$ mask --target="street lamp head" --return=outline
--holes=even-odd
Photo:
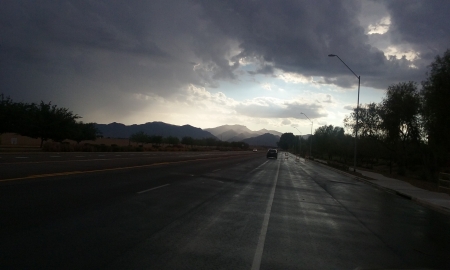
[[[330,57],[335,57],[337,55],[331,54],[327,55]]]

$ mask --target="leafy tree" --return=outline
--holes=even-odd
[[[432,150],[431,155],[432,160],[429,165],[430,165],[432,172],[436,172],[440,166],[448,165],[450,146],[450,117],[449,113],[450,95],[450,50],[448,50],[441,56],[436,56],[435,61],[430,65],[430,69],[428,73],[428,78],[422,82],[422,88],[421,95],[423,102],[423,112],[422,110],[425,131],[427,134],[428,143]]]
[[[204,141],[205,139],[205,144],[208,146],[215,146],[217,143],[218,142],[217,139],[213,138],[205,138]]]
[[[284,150],[288,150],[289,148],[293,147],[298,143],[296,143],[298,140],[294,135],[293,133],[286,133],[282,134],[278,143],[278,147],[279,147]]]
[[[41,138],[41,148],[44,141],[51,139],[58,142],[70,137],[70,132],[77,118],[81,118],[78,115],[74,114],[66,108],[59,108],[55,105],[41,101],[40,105],[30,104],[30,108],[28,112],[30,123],[29,127],[21,131],[21,134],[27,136],[34,138]]]
[[[358,132],[359,137],[368,137],[372,139],[378,140],[382,139],[384,135],[383,131],[381,127],[382,121],[380,113],[380,105],[375,103],[370,103],[359,107],[359,111]],[[350,115],[345,117],[344,123],[345,128],[352,130],[352,134],[355,134],[356,128],[356,116],[357,110],[356,107]]]
[[[149,136],[145,133],[142,131],[138,131],[140,132],[135,133],[130,136],[129,140],[133,142],[145,144],[150,142],[151,140]]]
[[[386,95],[381,104],[380,115],[382,119],[381,127],[385,130],[387,137],[394,142],[399,140],[403,143],[410,141],[419,141],[421,136],[420,128],[420,108],[421,104],[420,99],[419,92],[417,88],[417,84],[413,82],[409,82],[405,83],[399,83],[388,87]]]
[[[69,139],[76,141],[79,144],[81,141],[86,140],[95,140],[100,133],[99,131],[96,127],[95,123],[84,123],[80,121],[81,122],[78,122],[74,123]]]
[[[380,143],[390,152],[389,156],[391,168],[392,168],[392,159],[395,159],[400,166],[401,171],[408,163],[408,154],[410,150],[419,146],[422,138],[421,127],[421,118],[420,113],[421,103],[417,84],[413,82],[404,82],[388,86],[386,95],[380,104],[373,103],[364,105],[360,108],[358,113],[359,117],[358,130],[360,135],[360,139],[371,139]],[[354,132],[356,129],[356,108],[352,113],[344,119],[345,127],[350,129]],[[377,149],[366,140],[365,145],[373,150]],[[360,149],[359,153],[367,153],[364,149]]]
[[[2,94],[0,94],[0,134],[8,132],[22,134],[24,130],[28,128],[31,123],[32,119],[30,117],[30,110],[34,105],[32,105],[20,102],[18,103],[13,101],[10,97],[6,97]]]
[[[315,152],[320,153],[327,156],[327,158],[331,160],[335,155],[344,155],[341,153],[342,147],[342,140],[344,137],[344,129],[341,127],[329,125],[330,126],[322,126],[315,130],[314,136],[315,140]]]
[[[13,127],[15,118],[14,109],[15,104],[10,97],[5,97],[2,93],[0,96],[0,134],[7,132],[13,132],[14,128]]]
[[[169,136],[169,137],[164,138],[164,142],[171,145],[176,145],[180,142],[179,138],[173,136]]]
[[[152,135],[154,136],[150,136],[148,142],[153,143],[157,145],[160,145],[163,141],[163,137],[158,135]]]
[[[380,126],[385,134],[385,141],[389,146],[395,157],[399,166],[400,173],[403,173],[404,167],[407,166],[408,158],[407,159],[408,148],[412,147],[419,144],[421,139],[421,134],[420,113],[421,103],[417,84],[413,82],[403,82],[388,87],[386,95],[381,104],[379,110],[382,121]]]
[[[187,145],[192,146],[194,143],[194,139],[192,137],[186,136],[182,138],[181,143]]]

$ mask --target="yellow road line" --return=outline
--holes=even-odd
[[[124,157],[122,158],[106,158],[98,159],[100,158],[92,159],[81,159],[61,160],[56,160],[38,161],[20,162],[16,162],[0,163],[0,165],[12,165],[31,164],[51,163],[58,163],[75,162],[79,162],[98,161],[119,160],[126,159],[132,159],[137,157]],[[150,157],[146,156],[142,158],[157,158],[155,157]]]
[[[139,168],[143,168],[147,167],[163,165],[172,164],[183,163],[195,161],[210,160],[210,159],[229,158],[234,157],[232,156],[227,156],[223,157],[219,157],[199,159],[189,160],[178,161],[168,162],[164,162],[142,165],[140,165],[124,167],[113,168],[93,170],[83,171],[76,171],[56,173],[46,174],[34,175],[22,177],[15,178],[5,179],[0,180],[0,182],[5,182],[21,180],[40,178],[59,176],[66,176],[70,175],[81,174],[101,172],[120,170],[134,169]]]

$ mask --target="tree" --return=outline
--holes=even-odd
[[[433,174],[442,166],[448,165],[450,146],[450,117],[449,113],[450,95],[450,50],[448,50],[441,56],[436,56],[435,61],[430,66],[427,79],[422,82],[422,90],[420,94],[423,101],[422,111],[424,123],[424,128],[427,135],[428,143],[432,151],[431,155],[433,160],[430,163]]]
[[[359,115],[358,131],[362,140],[370,139],[382,144],[389,152],[390,166],[392,170],[392,159],[395,159],[400,167],[400,172],[408,163],[408,154],[413,148],[417,150],[422,139],[420,110],[421,106],[419,91],[415,82],[404,82],[388,86],[386,95],[380,104],[373,103],[364,105],[359,108],[358,117]],[[355,131],[356,127],[355,118],[356,120],[356,108],[351,115],[344,118],[345,127]],[[377,149],[366,140],[365,145],[375,149]],[[368,152],[360,149],[360,153]]]
[[[149,137],[149,141],[147,142],[152,143],[153,143],[157,145],[160,145],[163,141],[163,137],[158,135],[154,135]]]
[[[314,136],[315,140],[315,152],[319,153],[323,155],[326,155],[329,160],[332,160],[333,156],[338,155],[344,155],[341,153],[343,140],[344,136],[344,129],[341,127],[329,125],[330,126],[322,126],[315,130]]]
[[[140,132],[135,133],[131,135],[130,134],[129,140],[133,142],[145,144],[151,142],[149,135],[148,135],[142,131],[138,131]]]
[[[379,140],[384,136],[384,134],[381,127],[382,121],[380,113],[380,105],[375,103],[370,103],[359,107],[359,112],[358,119],[359,117],[358,126],[358,133],[360,137],[368,137],[372,139]],[[357,111],[356,107],[353,112],[349,116],[345,116],[344,123],[345,128],[352,130],[352,133],[355,134],[356,128],[356,115]]]
[[[283,134],[282,134],[278,143],[278,147],[279,147],[284,150],[287,150],[295,145],[296,145],[296,141],[298,140],[294,135],[293,133],[285,133]]]
[[[20,102],[18,103],[13,101],[10,97],[6,97],[2,94],[0,94],[0,134],[8,132],[23,134],[24,130],[28,129],[32,122],[30,111],[34,104],[28,104]]]
[[[165,143],[172,145],[177,145],[180,141],[178,137],[170,136],[169,136],[164,139]]]
[[[42,147],[44,141],[50,139],[59,142],[70,137],[70,132],[76,120],[81,117],[64,108],[59,108],[55,105],[41,101],[40,105],[31,104],[28,112],[30,123],[29,127],[21,131],[21,134],[27,136],[34,138],[40,138],[41,142],[40,146]]]
[[[421,130],[420,117],[421,103],[417,84],[413,82],[402,82],[388,87],[385,98],[381,102],[379,113],[382,120],[380,126],[385,135],[385,141],[390,148],[396,159],[399,166],[399,173],[403,174],[404,167],[408,165],[408,148],[419,145],[421,138]]]
[[[380,110],[380,114],[382,121],[381,126],[385,131],[388,138],[393,141],[399,140],[403,143],[408,141],[412,142],[412,141],[416,142],[421,139],[420,124],[420,109],[421,105],[419,93],[416,82],[409,82],[405,83],[403,82],[388,87],[386,95],[381,104]]]
[[[74,123],[69,139],[73,140],[77,142],[77,144],[84,140],[95,140],[100,133],[98,129],[96,127],[95,123],[84,123],[82,121]]]
[[[192,146],[194,143],[194,139],[192,137],[186,136],[182,138],[181,143],[185,145],[188,145],[192,147]]]

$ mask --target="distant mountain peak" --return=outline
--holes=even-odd
[[[204,129],[223,141],[237,141],[258,136],[267,133],[278,136],[282,136],[282,133],[277,131],[272,130],[262,129],[258,131],[253,131],[246,127],[247,126],[241,125],[236,124],[234,125],[224,125],[213,128]]]
[[[142,131],[150,135],[157,135],[165,137],[172,136],[180,138],[187,136],[191,137],[195,139],[210,138],[218,139],[209,132],[189,125],[180,126],[169,124],[162,122],[148,122],[144,124],[140,124],[126,125],[119,123],[114,122],[109,124],[96,124],[97,128],[101,131],[104,137],[119,138],[129,138],[133,134]]]

